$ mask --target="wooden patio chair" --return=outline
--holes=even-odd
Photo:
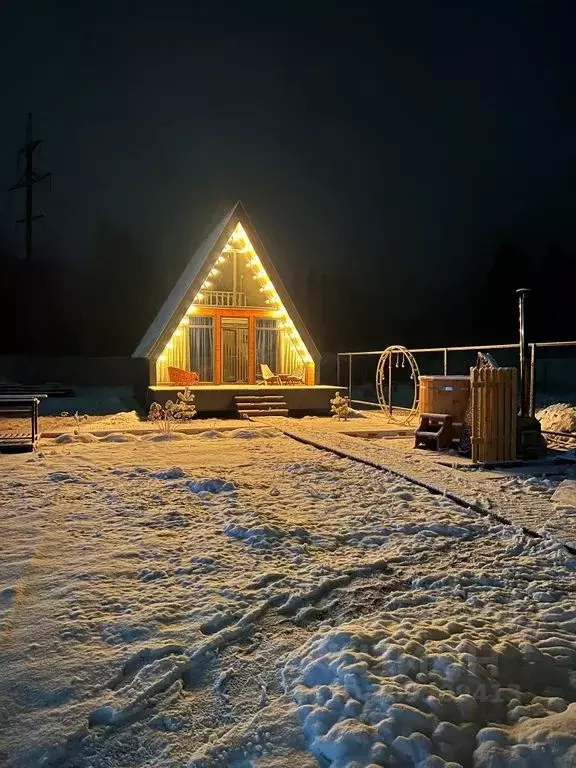
[[[272,384],[282,385],[281,377],[278,373],[273,373],[267,364],[260,364],[261,372],[263,381],[261,383],[265,385]]]
[[[304,365],[300,365],[295,368],[293,372],[289,374],[278,374],[284,384],[291,385],[298,385],[304,384],[305,373],[305,369]]]
[[[199,382],[199,378],[198,373],[178,368],[172,366],[168,366],[169,383],[173,385],[179,385],[188,386],[196,384]]]

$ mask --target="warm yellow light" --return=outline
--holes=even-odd
[[[167,349],[169,350],[173,348],[173,344],[172,341],[169,341],[167,344],[165,349]]]
[[[225,247],[226,251],[232,250],[241,251],[249,250],[251,247],[248,241],[248,239],[244,230],[240,223],[238,223],[230,237]]]
[[[160,355],[158,359],[159,362],[163,362],[165,361],[165,357],[164,355]]]
[[[215,268],[214,268],[210,271],[210,275],[213,276],[215,276],[219,274],[219,270]]]
[[[195,301],[201,301],[203,299],[203,295],[200,291],[195,297]]]
[[[180,336],[181,334],[181,329],[179,328],[174,332],[174,336]]]
[[[205,280],[203,284],[203,289],[209,289],[212,287],[212,283],[208,280]]]

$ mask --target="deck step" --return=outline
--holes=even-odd
[[[258,402],[250,401],[240,401],[236,403],[237,409],[244,408],[244,409],[257,408],[263,409],[264,408],[286,408],[287,404],[283,401],[273,401],[263,400]]]
[[[238,395],[234,397],[235,404],[238,415],[242,417],[259,416],[288,416],[288,408],[283,395],[271,395],[267,393],[260,394],[246,395]]]
[[[288,416],[288,408],[275,408],[273,409],[251,409],[247,410],[243,409],[238,409],[237,413],[241,416],[248,416],[246,417],[255,416]]]
[[[236,402],[260,402],[264,400],[267,401],[284,401],[284,395],[279,395],[264,394],[260,395],[237,395],[233,397]]]

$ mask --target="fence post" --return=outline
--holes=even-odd
[[[336,371],[337,387],[341,386],[340,385],[340,353],[337,353],[336,367]]]
[[[527,358],[528,346],[526,338],[525,311],[526,299],[531,289],[521,288],[516,291],[518,296],[519,316],[519,362],[520,384],[520,416],[528,416],[530,408],[529,399],[530,399],[529,392],[530,383],[529,376],[529,362]]]
[[[348,372],[348,395],[350,402],[352,399],[352,356],[350,353],[348,356],[349,369]]]
[[[529,405],[529,415],[534,418],[535,415],[535,376],[536,354],[535,343],[530,343],[530,382]]]
[[[448,369],[447,359],[447,355],[448,351],[447,348],[444,348],[443,352],[444,362],[444,374],[446,377]]]

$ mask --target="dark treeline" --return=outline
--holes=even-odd
[[[363,277],[336,267],[329,273],[308,266],[303,275],[286,275],[286,281],[300,312],[324,355],[344,350],[381,349],[393,343],[409,346],[435,346],[515,342],[517,330],[516,288],[526,286],[534,289],[530,304],[529,336],[532,341],[571,339],[576,336],[575,286],[576,252],[551,243],[532,253],[514,242],[502,240],[492,253],[485,273],[473,275],[458,288],[444,286],[441,278],[420,298],[414,298],[412,279],[404,285],[388,281],[387,273]],[[83,261],[67,259],[39,244],[31,267],[4,242],[0,241],[0,352],[18,354],[129,356],[184,266],[185,256],[179,265],[157,253],[154,247],[114,225],[103,221],[99,227],[88,255]]]

